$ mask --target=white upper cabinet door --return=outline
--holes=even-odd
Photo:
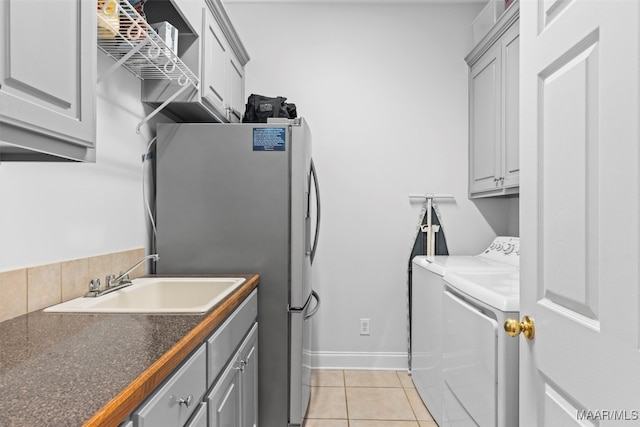
[[[520,75],[519,66],[520,49],[519,44],[519,25],[515,24],[503,35],[502,50],[503,72],[502,78],[503,90],[502,106],[503,110],[503,119],[502,130],[503,134],[501,147],[502,155],[502,173],[500,177],[502,188],[519,187],[519,79]]]
[[[225,111],[226,82],[228,46],[222,31],[212,12],[207,8],[205,8],[204,15],[204,22],[202,51],[202,70],[201,77],[202,97],[204,102],[221,112]]]
[[[481,44],[477,45],[465,59],[470,66],[469,85],[469,195],[472,198],[517,194],[519,190],[519,51],[519,1],[509,7],[492,28]]]
[[[499,45],[495,45],[483,55],[481,59],[473,65],[470,71],[470,111],[469,178],[470,194],[496,189],[497,180],[500,175],[500,136],[501,62],[501,51]]]
[[[640,180],[639,119],[640,47],[640,2],[623,0],[547,0],[543,2],[522,1],[520,18],[521,74],[520,97],[521,185],[520,189],[521,273],[520,313],[534,318],[536,336],[531,340],[520,337],[520,426],[602,426],[638,425],[640,414],[640,297],[638,261],[640,257],[639,208]]]
[[[5,0],[0,3],[0,57],[3,65],[0,69],[0,140],[4,143],[49,156],[88,161],[95,161],[95,137],[96,36],[97,15],[95,2],[76,0],[43,1]],[[12,150],[4,145],[0,147],[0,154],[10,154]]]
[[[228,119],[232,122],[238,122],[241,120],[245,104],[244,93],[244,68],[236,58],[234,55],[230,55],[228,61],[228,69],[227,74],[229,78],[229,85],[228,89],[229,93],[228,98]]]

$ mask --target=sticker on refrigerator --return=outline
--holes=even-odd
[[[286,143],[285,144],[286,138],[285,128],[253,128],[253,151],[285,151]]]

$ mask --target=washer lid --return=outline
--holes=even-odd
[[[514,271],[510,272],[474,273],[468,272],[446,273],[443,280],[450,286],[492,307],[504,312],[519,312],[520,290],[519,271]]]
[[[470,271],[495,272],[511,272],[517,270],[516,266],[506,263],[479,256],[416,256],[413,260],[414,265],[420,266],[441,276],[448,272]]]

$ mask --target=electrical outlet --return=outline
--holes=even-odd
[[[370,319],[367,319],[364,318],[360,319],[360,335],[366,335],[366,336],[370,335]]]

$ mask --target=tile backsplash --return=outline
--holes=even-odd
[[[99,278],[103,282],[107,274],[118,274],[132,266],[145,256],[145,248],[139,248],[131,250],[85,258],[66,261],[5,272],[0,272],[0,322],[84,295],[88,290],[88,283],[91,278]],[[145,274],[145,264],[132,271],[131,278],[139,277]]]

